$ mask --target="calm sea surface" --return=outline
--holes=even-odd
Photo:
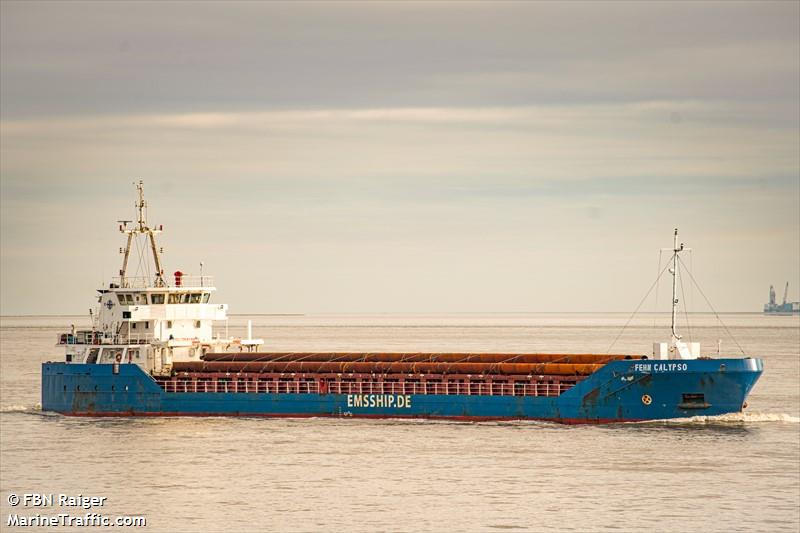
[[[730,314],[721,317],[745,353],[765,359],[765,373],[755,387],[744,415],[707,419],[607,426],[566,426],[536,422],[469,423],[319,419],[288,420],[215,418],[107,419],[70,418],[40,411],[40,362],[64,358],[54,346],[57,333],[87,321],[82,317],[2,317],[0,325],[0,530],[32,530],[7,525],[9,513],[56,515],[65,509],[10,507],[9,495],[37,492],[107,496],[106,505],[92,510],[107,516],[145,516],[148,526],[130,531],[485,531],[515,529],[538,531],[783,531],[797,533],[800,528],[800,317]],[[622,314],[466,314],[454,315],[233,316],[230,334],[242,334],[248,317],[270,350],[406,350],[413,351],[606,352],[628,317]],[[667,316],[638,315],[612,348],[614,352],[648,353],[653,340],[666,340]],[[723,355],[740,355],[739,349],[712,315],[690,316],[692,340],[702,341],[705,352],[716,353],[719,338]]]

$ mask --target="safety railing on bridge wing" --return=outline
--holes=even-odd
[[[112,288],[132,289],[153,288],[191,288],[214,287],[214,277],[205,275],[201,276],[193,276],[183,275],[181,276],[166,276],[162,279],[155,276],[145,277],[140,276],[132,277],[127,276],[123,278],[119,277],[112,278]]]
[[[85,344],[101,344],[102,334],[101,332],[88,330],[90,331],[78,331],[74,333],[62,333],[57,335],[57,344],[60,345]]]

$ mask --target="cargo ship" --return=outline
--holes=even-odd
[[[416,418],[468,420],[501,420],[530,419],[569,423],[613,423],[727,414],[743,410],[747,396],[763,371],[762,359],[701,357],[698,343],[684,342],[676,330],[678,256],[684,249],[675,232],[672,251],[672,328],[669,342],[654,342],[652,355],[544,353],[442,353],[280,352],[265,350],[263,339],[254,339],[249,321],[246,339],[227,335],[227,305],[210,301],[216,289],[210,276],[198,276],[189,276],[178,270],[166,277],[156,237],[164,228],[149,227],[142,183],[137,183],[136,221],[119,221],[119,229],[126,241],[119,277],[97,291],[97,311],[90,312],[91,328],[60,333],[56,345],[66,351],[64,361],[42,363],[42,410],[77,416],[214,416]],[[135,249],[148,257],[144,275],[129,275],[130,255]]]

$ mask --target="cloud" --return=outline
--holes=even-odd
[[[718,270],[707,293],[724,309],[759,309],[765,285],[798,275],[800,143],[800,5],[793,3],[387,3],[0,3],[0,211],[2,312],[61,312],[75,309],[98,280],[116,270],[114,221],[132,212],[130,181],[144,177],[156,222],[165,224],[169,265],[194,265],[201,258],[221,276],[235,309],[243,311],[571,310],[630,310],[650,282],[650,258],[676,224]]]
[[[636,180],[673,178],[712,179],[724,187],[725,179],[786,178],[798,169],[798,131],[776,126],[765,117],[770,111],[761,104],[686,102],[670,102],[500,108],[376,108],[115,115],[2,121],[2,168],[8,184],[30,184],[32,173],[47,181],[51,175],[80,179],[116,174],[117,169],[132,169],[136,175],[171,175],[176,181],[230,179],[291,184],[296,183],[389,184],[398,181],[480,188],[524,186],[561,180],[628,179],[634,193]]]
[[[2,116],[159,112],[296,108],[479,107],[665,100],[798,100],[798,4],[793,2],[729,3],[542,3],[342,4],[318,3],[111,3],[4,3],[1,34]]]

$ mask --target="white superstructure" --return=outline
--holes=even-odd
[[[165,277],[161,259],[162,250],[157,246],[156,235],[163,230],[149,227],[146,220],[147,205],[143,195],[143,185],[141,181],[137,184],[138,198],[136,204],[138,220],[134,223],[130,221],[120,221],[119,231],[126,235],[126,246],[119,251],[125,256],[118,276],[106,287],[99,289],[97,312],[90,312],[92,329],[72,331],[59,335],[58,344],[65,346],[67,363],[134,363],[155,375],[171,373],[173,361],[197,361],[206,352],[248,351],[264,342],[260,339],[240,339],[227,336],[227,304],[210,303],[216,289],[210,276],[188,276],[177,270],[172,276]],[[139,270],[134,277],[128,275],[129,261],[133,250],[137,251]],[[213,333],[213,322],[222,323],[226,333],[224,337]],[[150,271],[151,262],[155,270]]]

